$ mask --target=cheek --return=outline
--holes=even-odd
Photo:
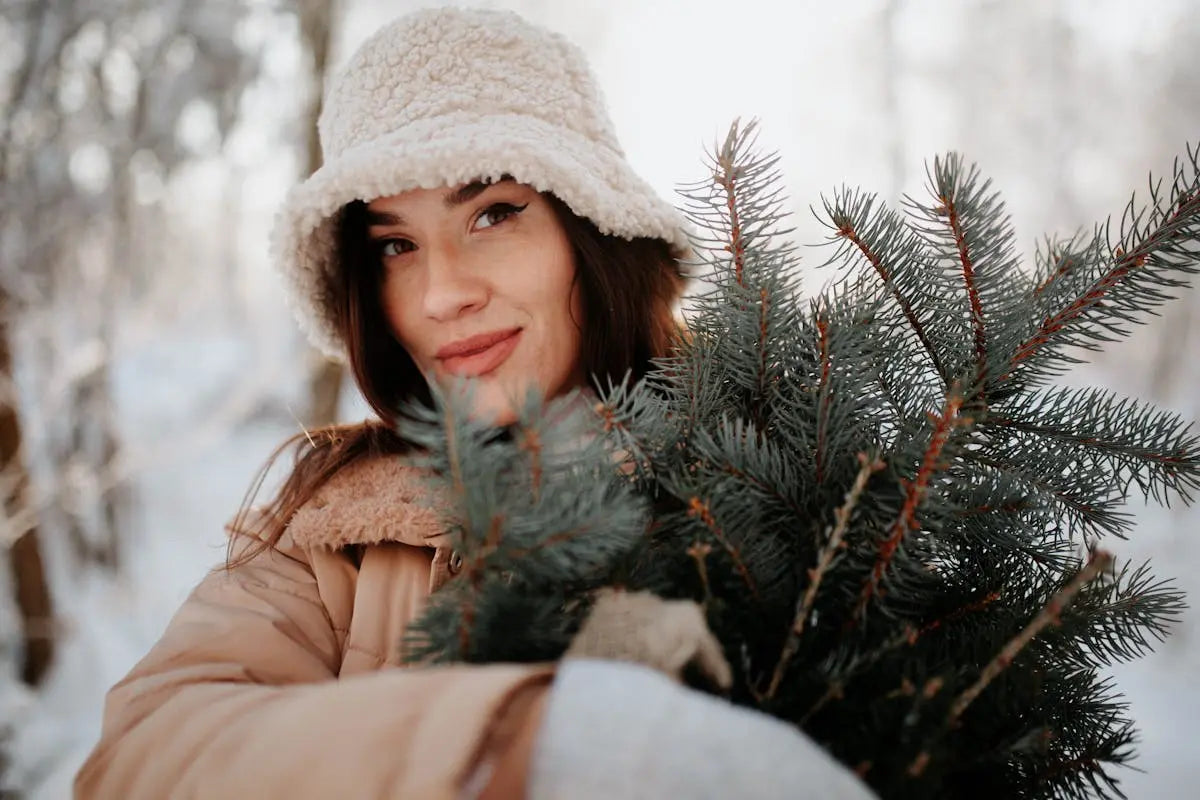
[[[541,273],[548,278],[542,284],[542,294],[539,304],[543,321],[541,354],[530,354],[542,360],[535,366],[547,384],[559,384],[575,379],[581,360],[581,350],[583,318],[583,303],[578,281],[574,280],[574,264],[568,260],[566,264],[559,263]],[[556,386],[544,387],[553,390]]]
[[[413,302],[414,292],[404,290],[397,280],[385,276],[380,282],[380,300],[384,317],[392,335],[411,355],[421,352],[419,347],[415,347],[420,338],[419,313]],[[424,366],[417,357],[419,367]]]
[[[582,360],[582,330],[584,323],[582,294],[577,282],[572,287],[569,294],[566,330],[564,332],[564,340],[569,343],[571,358],[576,364]]]

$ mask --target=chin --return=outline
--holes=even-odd
[[[517,413],[509,399],[502,398],[480,398],[475,401],[473,412],[478,419],[486,420],[497,426],[503,426],[511,424],[517,420]]]
[[[474,418],[498,426],[507,426],[518,420],[518,411],[523,405],[530,391],[536,391],[544,402],[561,393],[546,388],[537,381],[515,381],[494,375],[471,381],[472,402],[471,411]]]
[[[516,385],[499,381],[486,381],[476,387],[473,408],[473,412],[478,419],[487,420],[497,426],[509,425],[517,421],[519,414],[531,392],[536,393],[541,402],[549,402],[567,389],[549,389],[537,382],[523,381]]]
[[[523,388],[516,396],[516,405],[504,386],[495,381],[485,380],[476,383],[473,389],[472,415],[477,419],[498,426],[509,425],[517,420],[517,410],[524,394]]]

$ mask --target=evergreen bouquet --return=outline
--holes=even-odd
[[[706,284],[676,350],[642,381],[607,387],[595,407],[598,436],[559,431],[534,397],[516,424],[499,431],[467,419],[460,402],[408,409],[402,432],[425,446],[425,461],[452,499],[448,519],[465,562],[461,575],[437,593],[405,642],[413,661],[530,661],[561,657],[600,587],[638,589],[699,602],[735,673],[730,699],[793,722],[886,797],[1109,797],[1121,794],[1107,767],[1130,759],[1136,732],[1103,668],[1145,654],[1183,610],[1182,594],[1141,565],[1119,563],[1097,543],[1133,527],[1121,504],[1135,491],[1162,503],[1187,496],[1200,480],[1200,442],[1179,417],[1100,389],[1058,389],[1049,382],[1087,352],[1126,334],[1195,272],[1200,261],[1200,150],[1187,152],[1168,185],[1153,181],[1146,206],[1131,201],[1117,225],[1043,244],[1033,273],[1022,270],[1005,208],[987,180],[956,156],[935,159],[928,171],[929,200],[906,198],[903,216],[860,191],[840,190],[823,203],[836,278],[813,300],[799,294],[796,248],[788,243],[777,157],[757,153],[754,125],[735,125],[709,158],[710,178],[682,190]]]

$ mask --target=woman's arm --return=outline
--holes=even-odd
[[[525,796],[530,800],[602,800],[669,797],[675,800],[721,800],[728,798],[755,798],[759,800],[879,800],[866,784],[795,727],[767,715],[682,686],[661,673],[639,665],[602,660],[568,659],[559,671],[541,719],[533,750]]]
[[[158,644],[107,697],[101,740],[75,779],[76,798],[123,798],[276,796],[294,798],[322,798],[342,796],[454,798],[482,756],[508,742],[495,736],[498,729],[523,727],[518,715],[532,710],[529,700],[545,693],[553,672],[546,666],[455,667],[383,671],[335,681],[341,658],[339,642],[303,552],[284,541],[243,567],[206,576],[177,613]],[[520,781],[527,755],[516,771]]]

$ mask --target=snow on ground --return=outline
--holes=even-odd
[[[66,591],[59,585],[55,598],[67,631],[50,677],[41,692],[0,697],[0,711],[17,724],[10,746],[14,762],[7,781],[26,790],[30,800],[69,798],[72,776],[98,738],[104,692],[126,674],[155,641],[192,587],[225,557],[223,524],[235,513],[252,478],[276,445],[299,428],[282,410],[295,401],[296,380],[277,373],[285,362],[253,368],[246,360],[256,354],[244,341],[191,333],[191,339],[161,339],[118,366],[117,391],[127,443],[133,452],[151,452],[152,465],[139,473],[134,485],[128,570],[118,581],[95,571],[77,577]],[[196,436],[199,421],[233,414],[228,409],[229,398],[238,396],[239,388],[262,403],[265,394],[268,406],[241,410],[251,416],[231,430]],[[191,445],[164,452],[159,446],[167,435]]]

